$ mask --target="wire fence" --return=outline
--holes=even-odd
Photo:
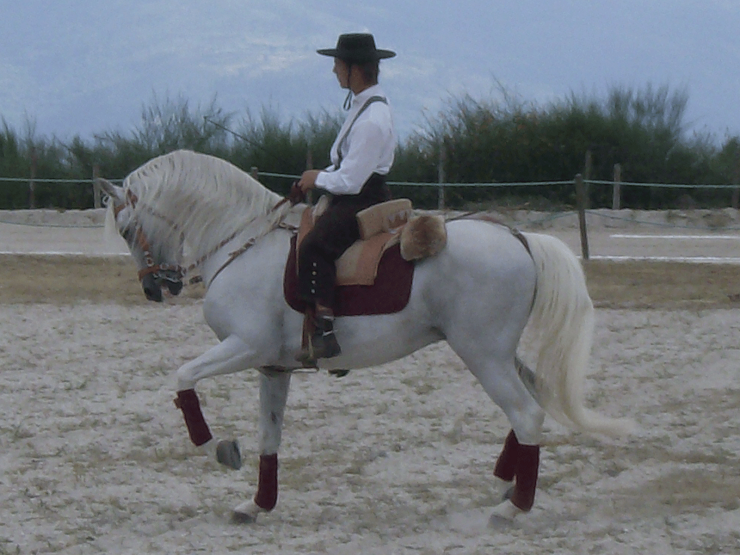
[[[547,181],[523,182],[423,182],[389,181],[389,185],[431,187],[494,187],[560,185],[572,184],[574,180],[545,180]],[[693,184],[636,182],[620,181],[621,185],[628,186],[686,188],[736,188],[740,185],[728,184]],[[61,184],[70,183],[86,183],[92,185],[95,179],[89,178],[68,179],[56,178],[37,178],[31,179],[27,177],[16,178],[0,176],[0,182],[17,183],[57,183]],[[267,172],[260,171],[258,176],[294,180],[299,179],[301,175]],[[585,181],[591,184],[602,185],[613,185],[615,181],[586,179]],[[122,183],[124,178],[107,179],[114,183]]]
[[[616,179],[612,181],[584,179],[579,173],[573,180],[561,180],[526,182],[475,182],[471,183],[451,182],[423,182],[389,181],[389,186],[403,188],[407,187],[436,189],[438,202],[437,210],[446,210],[446,194],[451,190],[477,188],[504,188],[558,186],[574,186],[577,194],[578,206],[577,210],[572,210],[541,214],[531,220],[521,223],[535,226],[577,214],[582,231],[585,248],[584,256],[588,258],[585,224],[587,212],[591,217],[601,218],[626,219],[616,215],[608,215],[598,210],[590,210],[588,206],[588,186],[612,187],[613,191],[611,210],[619,210],[623,187],[665,188],[694,190],[707,189],[725,189],[733,191],[732,208],[737,209],[739,185],[715,184],[698,184],[627,182]],[[0,177],[0,184],[5,183],[29,186],[29,199],[33,201],[36,184],[43,184],[48,186],[63,185],[80,185],[86,187],[94,197],[94,208],[102,208],[101,193],[97,187],[95,178],[85,179],[28,178]],[[6,217],[0,209],[0,223],[33,227],[56,227],[89,228],[102,227],[103,223],[72,224],[68,225],[52,223],[30,223]],[[290,181],[298,180],[299,175],[268,172],[259,172],[257,168],[252,168],[250,174],[257,179],[266,178]],[[677,224],[656,223],[648,220],[643,221],[630,217],[630,223],[652,226],[671,227],[682,227]],[[686,225],[686,229],[706,229],[706,226],[694,226]],[[121,183],[124,179],[110,179],[115,183]],[[29,202],[31,209],[34,203]]]
[[[566,185],[573,184],[574,180],[548,180],[546,181],[520,182],[423,182],[391,181],[387,183],[392,186],[401,186],[439,188],[468,187],[521,187]],[[735,189],[740,188],[740,184],[692,184],[619,181],[620,186],[667,188],[706,189]],[[86,184],[94,187],[95,180],[86,178],[72,179],[50,178],[16,178],[0,176],[0,183],[11,183],[28,184],[35,183],[60,184]],[[300,175],[268,172],[258,172],[259,176],[279,179],[294,180],[300,179]],[[607,180],[601,180],[583,179],[587,184],[613,186],[616,182]],[[119,184],[123,182],[123,178],[107,180]]]

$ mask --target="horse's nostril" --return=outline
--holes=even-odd
[[[178,295],[181,291],[183,287],[183,283],[181,281],[171,282],[168,281],[167,284],[168,289],[171,295]]]
[[[151,301],[160,302],[162,301],[162,296],[160,288],[143,287],[143,291],[147,299]]]

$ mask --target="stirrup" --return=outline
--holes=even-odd
[[[341,349],[333,333],[330,335],[317,340],[313,338],[309,339],[308,345],[302,348],[295,356],[295,360],[301,363],[306,367],[317,367],[317,363],[318,359],[335,357],[341,355]]]
[[[296,360],[307,366],[315,367],[317,359],[326,358],[332,358],[341,354],[341,350],[333,330],[333,316],[329,315],[314,317],[307,316],[305,325],[310,325],[312,329],[308,330],[304,329],[305,343],[302,349],[295,356]]]
[[[330,329],[327,331],[316,330],[312,337],[310,342],[314,357],[317,359],[322,358],[332,358],[341,354],[341,348],[331,327],[331,323],[329,323]]]

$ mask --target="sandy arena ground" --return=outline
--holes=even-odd
[[[257,477],[257,375],[252,371],[199,383],[206,416],[217,436],[239,438],[246,461],[242,471],[227,471],[206,460],[191,446],[179,411],[174,407],[175,369],[213,345],[216,339],[202,320],[198,289],[158,306],[143,301],[132,265],[125,257],[27,256],[0,254],[0,407],[0,554],[62,553],[66,554],[317,553],[342,554],[701,554],[740,553],[740,386],[738,382],[740,298],[735,265],[589,262],[586,275],[598,309],[589,393],[590,405],[607,415],[635,417],[640,429],[630,438],[608,441],[572,433],[547,420],[536,508],[507,527],[490,527],[490,510],[498,501],[491,492],[492,468],[510,426],[446,344],[433,345],[396,363],[333,378],[323,373],[294,375],[280,459],[281,491],[277,509],[250,527],[230,523],[231,507],[253,495]],[[31,220],[47,218],[46,224],[67,226],[87,217],[96,226],[99,214],[3,214],[0,226],[0,252],[56,252],[105,253],[99,228],[37,227]],[[737,257],[734,240],[674,242],[627,240],[619,247],[609,238],[616,230],[594,230],[592,255],[611,248],[661,254]],[[542,230],[563,236],[578,253],[577,228],[565,223]],[[733,213],[701,234],[737,235]],[[656,228],[633,224],[616,228],[619,234],[656,234]],[[683,227],[679,234],[700,234]]]

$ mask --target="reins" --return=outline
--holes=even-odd
[[[260,235],[251,238],[244,244],[236,250],[229,253],[229,257],[227,259],[216,271],[208,283],[206,287],[210,287],[211,284],[222,271],[237,258],[255,244],[258,240],[274,230],[280,228],[286,229],[294,231],[298,228],[285,224],[281,221],[277,221]],[[231,239],[224,241],[221,247]],[[272,210],[273,211],[277,208],[277,204]],[[201,277],[198,281],[202,281]]]
[[[295,226],[290,226],[284,223],[281,217],[259,235],[251,238],[235,251],[232,251],[227,259],[216,271],[206,286],[208,288],[218,275],[237,258],[255,244],[258,240],[277,228],[296,230]],[[241,230],[239,230],[220,243],[211,251],[196,261],[189,269],[198,266],[204,262],[234,238]],[[280,200],[265,215],[265,217],[270,215],[287,203],[296,204],[293,194]],[[203,281],[201,277],[198,281]]]

